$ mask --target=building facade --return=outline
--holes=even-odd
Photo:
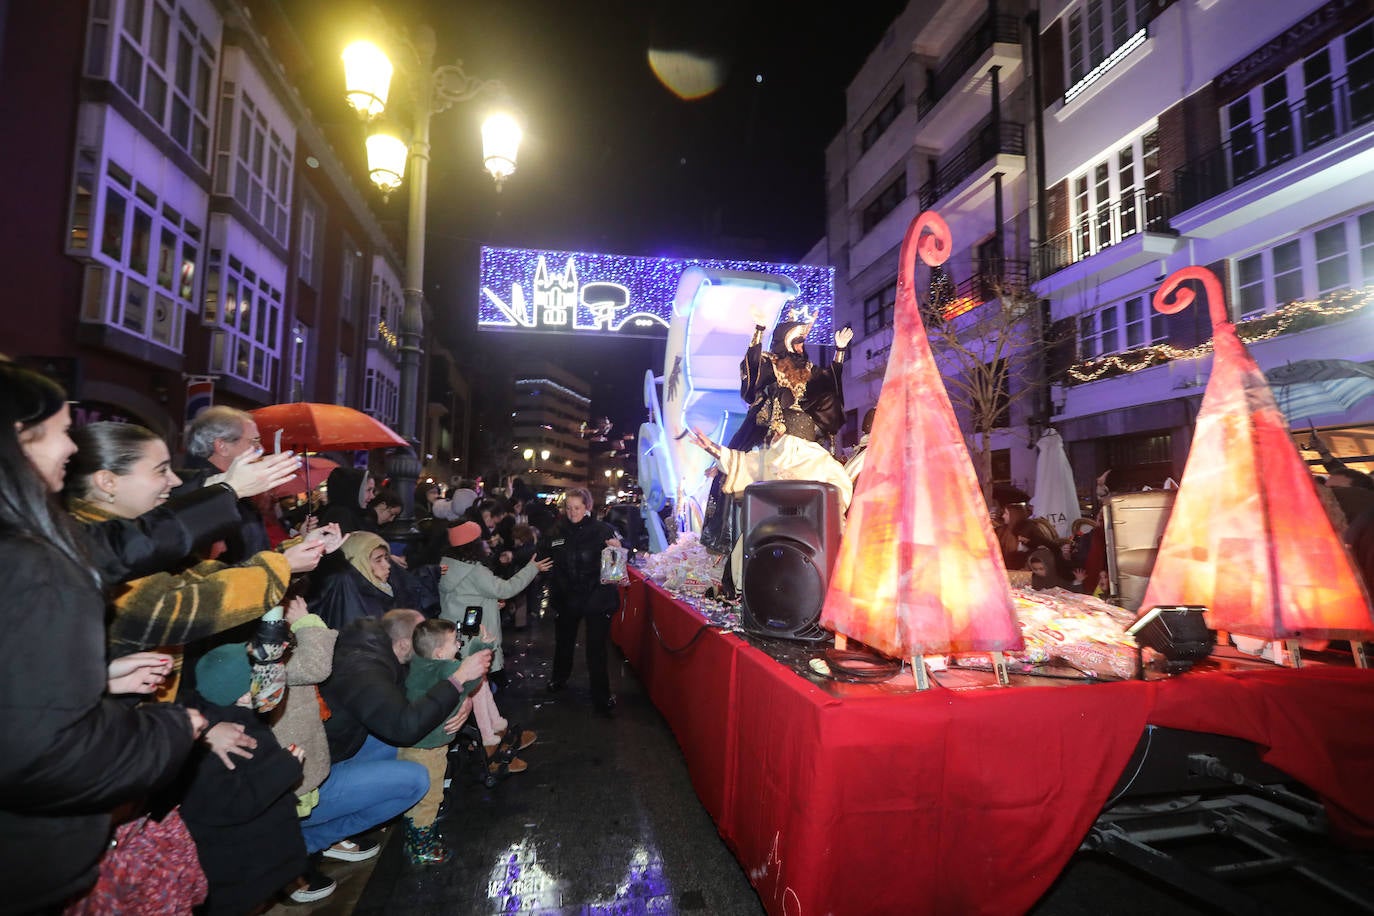
[[[24,144],[6,143],[0,154],[24,178],[9,195],[3,259],[14,282],[5,352],[51,372],[66,384],[77,403],[78,421],[113,418],[143,423],[178,445],[180,429],[209,384],[216,402],[246,408],[292,399],[334,402],[364,408],[394,424],[398,370],[385,342],[395,323],[378,317],[388,289],[399,299],[400,259],[373,212],[363,186],[316,121],[297,87],[310,63],[278,5],[258,0],[65,0],[6,7],[0,70],[7,89],[3,113]]]
[[[1151,310],[1151,297],[1165,277],[1187,264],[1207,266],[1222,280],[1231,316],[1262,370],[1303,359],[1374,360],[1374,176],[1374,9],[1359,0],[1257,4],[1234,0],[1118,3],[1076,0],[1045,4],[1041,16],[1047,233],[1035,252],[1036,289],[1052,303],[1053,321],[1072,343],[1052,368],[1054,421],[1066,440],[1081,489],[1108,468],[1114,488],[1155,486],[1182,473],[1198,405],[1210,371],[1210,326],[1203,303],[1169,318]],[[1347,412],[1289,419],[1294,428],[1326,427],[1347,453],[1371,454],[1364,428],[1374,419],[1374,405],[1366,401]]]
[[[1002,300],[1027,298],[1032,207],[1034,202],[1031,57],[1032,37],[1023,3],[946,0],[911,0],[846,89],[846,126],[827,148],[827,248],[836,273],[837,326],[848,323],[856,330],[845,378],[848,442],[854,442],[862,416],[877,402],[891,349],[901,241],[909,224],[923,210],[935,210],[948,222],[954,241],[952,256],[927,287],[924,267],[917,271],[922,301],[935,294],[945,315],[943,343],[931,332],[932,343],[946,378],[994,370],[1004,381],[998,408],[985,424],[987,437],[971,436],[971,442],[988,446],[992,481],[1026,483],[1034,476],[1034,440],[1042,407],[1032,395],[1040,381],[1035,362],[1024,357],[1025,346],[987,349],[968,335],[1009,308]],[[979,430],[973,404],[955,397],[955,408],[970,435]],[[1037,309],[1029,309],[1031,327],[1039,324]]]
[[[857,332],[845,385],[851,424],[877,399],[890,345],[900,241],[907,225],[923,209],[937,209],[950,225],[956,248],[940,285],[975,328],[1009,289],[1036,306],[1026,310],[1040,341],[1024,348],[993,437],[992,478],[1028,489],[1034,481],[1035,437],[1049,424],[1061,431],[1084,498],[1103,471],[1117,490],[1159,485],[1180,477],[1191,441],[1192,426],[1210,370],[1210,325],[1204,304],[1166,318],[1152,309],[1152,296],[1170,272],[1193,264],[1209,267],[1223,282],[1233,318],[1262,370],[1305,359],[1374,360],[1374,138],[1374,17],[1364,0],[1305,0],[1289,4],[1257,4],[1241,0],[1057,0],[1033,4],[911,1],[848,87],[846,127],[827,148],[827,256],[836,269],[837,307]],[[1374,398],[1347,409],[1313,417],[1289,417],[1300,445],[1310,421],[1340,454],[1374,456]],[[941,365],[953,392],[952,366]]]
[[[512,441],[508,466],[514,474],[524,477],[537,492],[548,492],[592,484],[588,442],[582,435],[590,419],[590,384],[548,361],[522,361],[514,371],[511,407]]]

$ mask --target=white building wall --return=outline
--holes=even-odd
[[[1212,79],[1265,41],[1323,5],[1326,0],[1179,0],[1150,23],[1146,41],[1066,106],[1060,101],[1050,106],[1045,115],[1046,183],[1051,187],[1088,162],[1101,158],[1121,140],[1179,101],[1207,85]],[[1042,28],[1074,7],[1082,7],[1082,1],[1053,0],[1042,7]]]
[[[1347,227],[1347,261],[1351,288],[1369,288],[1357,217],[1374,211],[1374,124],[1366,123],[1276,165],[1169,218],[1172,233],[1160,233],[1144,244],[1158,255],[1142,256],[1138,235],[1044,278],[1040,284],[1052,300],[1052,318],[1079,320],[1136,297],[1150,298],[1169,274],[1188,265],[1217,267],[1234,315],[1238,315],[1239,261],[1297,239],[1303,267],[1300,300],[1318,297],[1314,232],[1338,223]],[[1161,13],[1149,26],[1149,41],[1066,107],[1057,102],[1046,111],[1047,182],[1051,186],[1112,154],[1130,136],[1155,123],[1155,118],[1251,55],[1270,52],[1269,45],[1321,8],[1332,19],[1368,5],[1357,0],[1329,5],[1319,0],[1280,4],[1227,0],[1180,0]],[[1146,434],[1152,426],[1173,433],[1177,473],[1191,437],[1191,418],[1211,374],[1211,352],[1179,358],[1158,366],[1058,388],[1055,417],[1073,446],[1080,430],[1110,429],[1113,435]],[[1247,344],[1261,370],[1303,359],[1343,359],[1374,362],[1374,318],[1357,316]],[[1294,426],[1374,423],[1374,403],[1361,403],[1345,414],[1290,419]],[[1193,306],[1200,340],[1211,338],[1207,310]],[[1196,113],[1218,129],[1222,116],[1219,104]],[[1046,20],[1074,5],[1060,2],[1046,8]],[[1104,468],[1077,468],[1081,482]],[[1265,310],[1271,312],[1285,303],[1270,297]],[[1288,106],[1301,105],[1303,97],[1289,93]],[[1129,412],[1136,418],[1130,423],[1114,423]],[[1274,289],[1270,274],[1265,296]]]

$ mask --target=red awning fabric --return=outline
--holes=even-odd
[[[1286,422],[1265,379],[1227,317],[1221,284],[1204,268],[1190,267],[1174,273],[1155,295],[1155,307],[1165,313],[1177,312],[1193,301],[1194,293],[1180,284],[1188,280],[1202,282],[1212,313],[1215,355],[1180,487],[1141,606],[1202,605],[1210,627],[1262,638],[1370,638],[1374,631],[1368,596],[1346,549],[1322,508],[1310,470],[1294,446]]]
[[[948,227],[938,215],[928,210],[911,223],[902,246],[893,345],[876,411],[864,471],[859,478],[821,617],[821,624],[898,658],[949,652],[1018,650],[1023,647],[1006,572],[971,460],[925,334],[915,294],[915,257],[934,267],[948,258],[951,240]]]

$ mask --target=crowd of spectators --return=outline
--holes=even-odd
[[[520,484],[501,496],[485,495],[471,482],[416,488],[419,538],[388,542],[388,526],[402,511],[401,500],[365,471],[340,466],[329,475],[324,504],[272,495],[298,479],[299,455],[265,453],[252,415],[227,407],[210,407],[186,429],[187,467],[175,469],[167,441],[136,424],[100,422],[73,430],[65,392],[45,377],[0,360],[0,588],[6,632],[0,727],[0,871],[8,912],[253,913],[287,896],[300,903],[323,899],[336,887],[320,868],[322,858],[363,861],[380,851],[373,828],[400,818],[406,858],[416,866],[441,863],[449,857],[437,827],[455,735],[470,735],[479,765],[500,776],[522,772],[536,734],[501,715],[503,615],[522,628],[546,577],[562,584],[586,559],[567,552],[555,512]],[[555,595],[580,622],[596,603],[564,585]],[[591,672],[598,708],[613,706],[602,672]]]
[[[581,635],[594,710],[609,716],[615,708],[607,667],[610,620],[619,603],[615,585],[602,582],[601,551],[622,545],[617,528],[597,517],[588,490],[567,490],[561,514],[516,478],[498,495],[470,480],[419,483],[414,492],[417,536],[387,540],[403,501],[364,469],[337,466],[319,495],[276,497],[297,479],[300,456],[265,453],[253,415],[224,406],[209,408],[187,426],[185,466],[174,471],[172,451],[161,435],[132,423],[97,422],[73,430],[65,392],[48,378],[0,359],[0,591],[6,637],[0,649],[0,874],[7,912],[253,914],[285,896],[302,903],[323,899],[335,889],[320,860],[364,861],[380,852],[373,828],[400,819],[405,857],[417,867],[449,859],[439,828],[456,737],[466,735],[482,771],[498,777],[524,772],[536,734],[502,715],[499,697],[506,687],[505,630],[525,628],[532,611],[546,605],[554,614],[555,645],[549,694],[566,688]],[[1077,519],[1066,539],[1023,498],[999,499],[991,518],[1005,566],[1032,587],[1106,593],[1104,517]],[[1315,481],[1334,528],[1342,532],[1368,587],[1374,593],[1374,480],[1333,457],[1313,432],[1328,473]]]

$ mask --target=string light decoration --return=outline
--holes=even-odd
[[[796,283],[800,292],[794,305],[816,312],[812,340],[828,342],[833,339],[834,267],[729,259],[645,257],[557,250],[510,249],[485,246],[481,249],[478,325],[483,328],[550,333],[597,333],[630,336],[666,337],[679,279],[688,267],[754,272],[784,276]],[[567,323],[556,326],[545,322],[532,306],[542,294],[554,288],[570,314]],[[612,286],[621,297],[609,321],[598,318],[593,308]]]
[[[395,331],[392,330],[384,320],[379,320],[377,326],[377,336],[381,340],[391,349],[397,349],[399,342],[399,338]]]
[[[1314,300],[1297,300],[1287,303],[1274,311],[1235,324],[1236,333],[1244,343],[1250,344],[1337,321],[1357,314],[1374,304],[1374,285],[1368,285],[1360,289],[1334,291]],[[1214,351],[1214,341],[1210,339],[1190,348],[1180,348],[1164,343],[1133,349],[1099,359],[1079,362],[1069,367],[1067,373],[1069,384],[1078,384],[1121,375],[1156,366],[1175,359],[1201,357]]]

